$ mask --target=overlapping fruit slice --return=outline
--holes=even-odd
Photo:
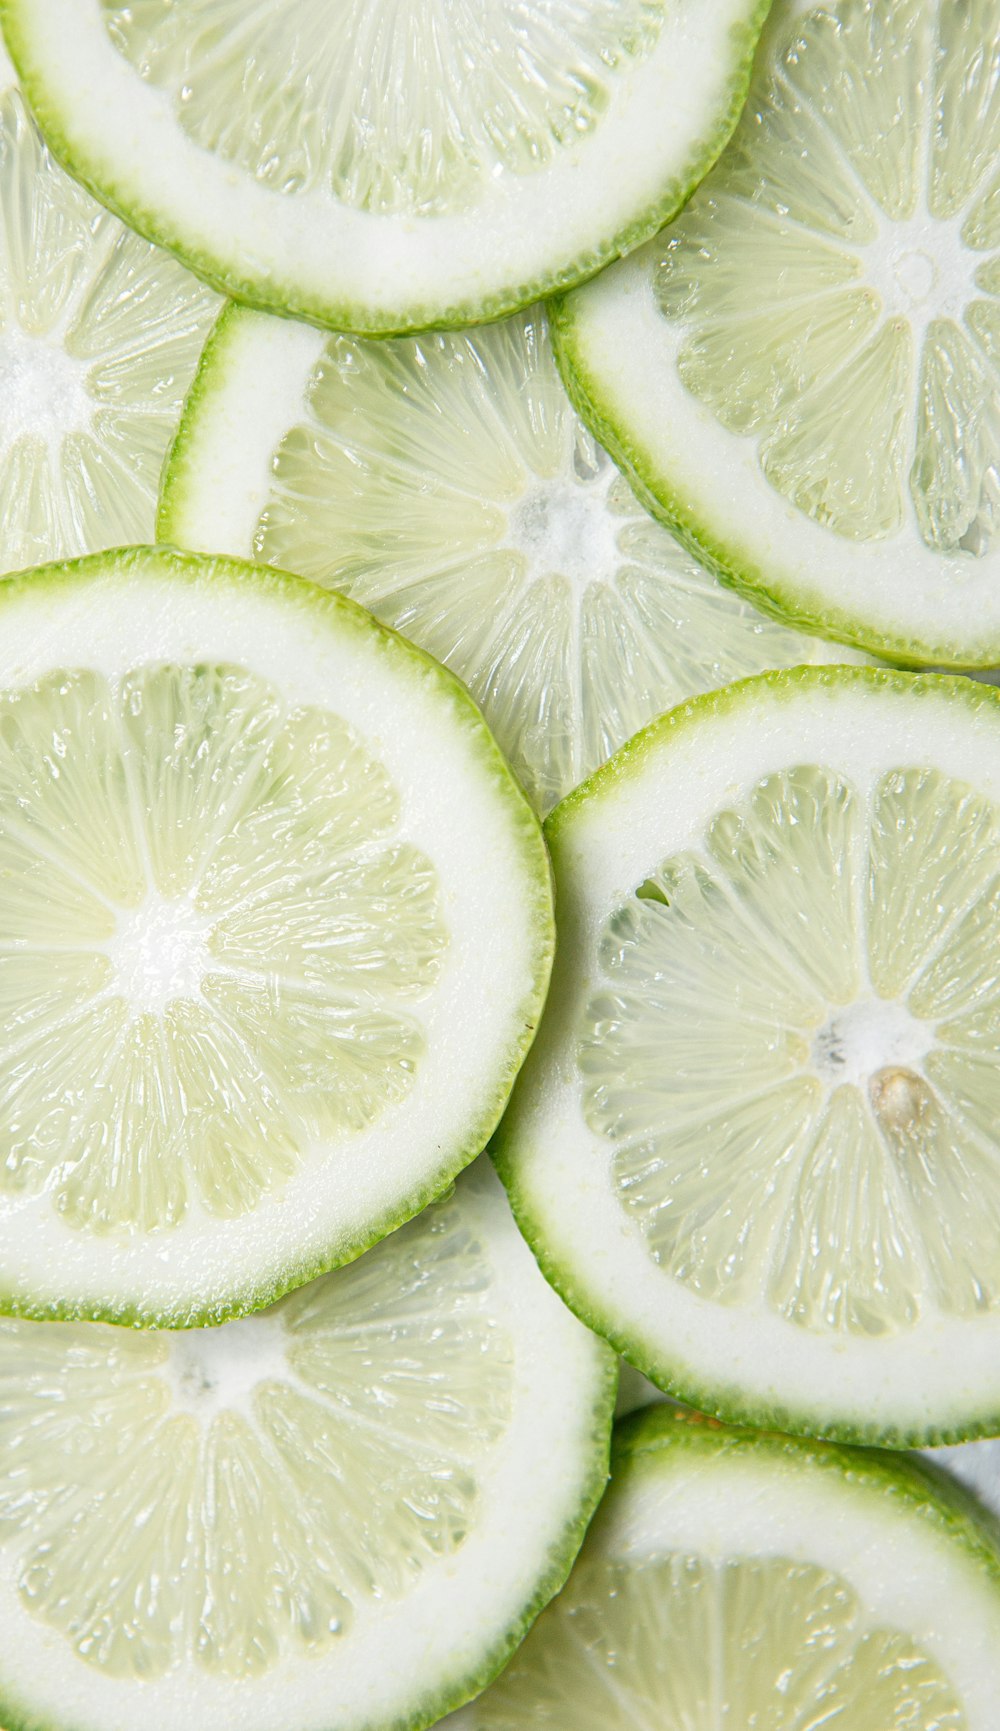
[[[52,144],[72,169],[140,230],[236,296],[333,325],[371,332],[473,322],[522,306],[556,285],[576,282],[653,232],[679,207],[720,151],[737,118],[767,0],[574,0],[548,0],[543,8],[517,0],[242,0],[139,0],[4,0],[0,13],[7,41]]]
[[[682,698],[756,671],[844,654],[774,623],[718,584],[647,512],[575,413],[556,372],[545,315],[540,309],[466,335],[436,333],[381,342],[323,335],[291,322],[233,307],[224,314],[205,354],[165,475],[158,533],[182,546],[254,557],[346,591],[458,672],[474,694],[537,809],[545,813],[643,724]]]
[[[1000,377],[1000,112],[991,47],[1000,32],[998,0],[948,6],[917,0],[886,6],[875,0],[777,0],[760,50],[750,100],[732,144],[678,220],[634,259],[569,300],[561,314],[565,355],[599,435],[652,490],[665,513],[719,559],[733,581],[797,621],[900,659],[982,666],[1000,662]]]
[[[615,1371],[612,1355],[575,1321],[546,1286],[514,1227],[501,1189],[487,1165],[461,1176],[456,1191],[355,1263],[304,1287],[257,1316],[206,1330],[137,1332],[84,1323],[0,1322],[0,1700],[4,1724],[71,1724],[79,1731],[141,1722],[153,1731],[181,1731],[194,1721],[261,1731],[423,1726],[486,1681],[566,1574],[605,1478]]]
[[[51,157],[0,49],[0,536],[0,572],[152,537],[160,472],[197,362],[219,304],[216,296],[176,262],[127,230],[64,172]]]
[[[707,1731],[726,1724],[810,1731],[842,1725],[858,1731],[988,1731],[995,1708],[995,1655],[1000,1637],[1000,1558],[973,1502],[944,1480],[906,1460],[714,1428],[660,1407],[631,1422],[619,1433],[612,1484],[565,1590],[545,1611],[508,1668],[478,1700],[447,1721],[448,1731],[616,1731],[635,1726]]]
[[[655,1380],[708,1409],[770,1420],[784,1427],[857,1438],[931,1440],[990,1428],[1000,1411],[996,1358],[1000,1310],[1000,787],[995,768],[1000,712],[996,694],[967,682],[844,669],[800,670],[755,679],[677,710],[631,744],[549,820],[563,933],[550,1011],[501,1135],[501,1164],[524,1228],[565,1296]]]
[[[0,591],[0,1289],[6,1306],[35,1315],[77,1314],[186,1323],[242,1311],[363,1249],[438,1193],[486,1142],[531,1035],[545,988],[552,940],[547,861],[538,828],[469,698],[447,674],[344,599],[252,567],[138,549],[31,574]]]

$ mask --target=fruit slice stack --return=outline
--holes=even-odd
[[[1000,1533],[957,1480],[891,1452],[1000,1430],[1000,695],[964,680],[873,669],[866,654],[962,667],[999,659],[993,571],[1000,448],[994,333],[1000,2],[459,0],[0,0],[11,65],[0,66],[0,570],[21,572],[0,586],[0,1722],[9,1730],[427,1731],[582,1731],[646,1724],[660,1731],[993,1731],[1000,1684]],[[622,1425],[605,1503],[615,1348],[708,1419],[663,1405]]]

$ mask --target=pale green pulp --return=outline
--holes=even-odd
[[[338,1144],[373,1123],[411,1089],[426,1045],[419,1005],[436,980],[447,941],[436,871],[421,851],[395,837],[401,798],[383,766],[350,726],[330,711],[292,706],[268,681],[235,665],[147,665],[114,681],[88,669],[58,671],[0,698],[0,1187],[8,1196],[43,1191],[68,1225],[91,1232],[156,1231],[178,1223],[193,1206],[218,1216],[243,1214],[291,1175],[316,1143]]]
[[[179,1333],[0,1319],[0,1547],[23,1607],[109,1680],[154,1680],[182,1664],[235,1681],[262,1676],[283,1661],[320,1657],[350,1635],[355,1619],[404,1598],[426,1573],[457,1555],[476,1517],[481,1479],[512,1418],[515,1359],[511,1339],[495,1315],[497,1301],[489,1255],[460,1196],[432,1207],[352,1265],[298,1290],[265,1313],[217,1328]]]
[[[733,141],[678,221],[664,231],[656,281],[661,311],[682,326],[677,364],[682,382],[732,431],[753,442],[764,476],[791,505],[842,536],[861,541],[881,540],[911,522],[927,548],[983,556],[995,547],[1000,502],[1000,106],[990,48],[1000,33],[998,0],[939,6],[924,0],[835,0],[796,12],[782,3],[773,12],[747,108]]]
[[[61,557],[152,539],[161,468],[218,303],[217,297],[168,256],[125,229],[53,161],[18,90],[8,87],[0,101],[0,571],[16,570]]]
[[[583,1015],[578,1052],[586,1121],[609,1146],[618,1202],[639,1225],[654,1261],[700,1296],[722,1304],[761,1303],[805,1329],[871,1337],[903,1332],[930,1309],[968,1318],[1000,1305],[1000,810],[936,770],[905,767],[882,774],[870,794],[833,769],[805,765],[769,776],[710,822],[701,847],[664,860],[608,922],[599,950],[599,982]]]
[[[545,167],[598,125],[622,69],[655,46],[665,11],[663,0],[550,0],[543,10],[525,0],[342,0],[334,6],[320,0],[142,0],[100,0],[110,38],[135,69],[170,96],[177,120],[194,142],[284,195],[323,189],[350,206],[380,214],[438,215],[462,210],[496,176],[523,176]]]
[[[347,592],[452,668],[467,683],[538,810],[544,814],[646,722],[683,698],[763,669],[812,659],[816,644],[765,618],[720,585],[651,518],[575,414],[556,371],[544,314],[536,311],[468,334],[436,334],[378,342],[333,336],[307,384],[304,418],[283,437],[273,459],[269,497],[259,519],[253,549],[256,557]]]
[[[468,1711],[473,1731],[723,1731],[827,1731],[964,1731],[967,1719],[943,1672],[926,1651],[905,1634],[871,1625],[849,1583],[828,1569],[782,1558],[714,1560],[669,1552],[629,1563],[603,1558],[579,1563],[564,1593],[546,1610],[501,1678]]]

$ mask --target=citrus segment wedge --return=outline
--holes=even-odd
[[[1000,152],[994,70],[985,48],[1000,32],[997,0],[953,8],[919,0],[887,8],[871,0],[777,0],[760,47],[748,106],[730,146],[677,221],[633,259],[566,301],[558,318],[562,354],[594,430],[694,544],[715,557],[731,581],[798,624],[897,659],[962,667],[999,663],[1000,294]]]
[[[187,1333],[135,1332],[82,1323],[1,1322],[0,1620],[4,1629],[0,1692],[4,1725],[72,1724],[75,1731],[124,1731],[139,1718],[153,1731],[209,1722],[230,1731],[370,1731],[388,1724],[421,1728],[485,1682],[565,1576],[605,1479],[615,1375],[612,1355],[570,1316],[537,1272],[489,1166],[478,1165],[442,1200],[352,1266],[321,1278],[250,1319]]]
[[[684,705],[635,739],[548,820],[561,914],[561,943],[548,1014],[499,1136],[498,1157],[521,1223],[560,1292],[654,1381],[703,1409],[797,1431],[884,1442],[948,1440],[991,1430],[1000,1411],[996,1358],[1000,1326],[1000,1047],[996,1006],[1000,895],[1000,707],[995,693],[972,682],[847,669],[803,669],[761,677]]]
[[[179,253],[194,269],[238,298],[331,325],[373,333],[480,321],[524,305],[557,286],[577,282],[655,231],[681,204],[718,154],[739,113],[766,0],[671,0],[553,0],[542,9],[517,0],[362,0],[332,9],[321,0],[194,0],[180,8],[165,0],[125,6],[114,0],[6,0],[0,15],[11,52],[52,145],[73,171],[147,237]]]
[[[540,832],[475,708],[451,676],[347,602],[289,577],[241,565],[137,548],[14,578],[0,591],[0,1150],[0,1289],[5,1307],[36,1316],[79,1315],[186,1325],[253,1308],[319,1270],[354,1256],[436,1195],[489,1137],[538,1018],[553,945],[548,867]]]
[[[165,474],[159,521],[160,537],[200,551],[220,550],[298,571],[312,580],[345,591],[449,665],[470,687],[537,809],[545,813],[638,728],[681,698],[763,668],[835,657],[829,645],[779,627],[724,588],[650,516],[572,409],[555,368],[546,319],[541,308],[466,335],[438,333],[377,343],[317,332],[240,308],[225,311],[205,352]]]
[[[625,1424],[618,1433],[612,1483],[564,1592],[549,1606],[506,1671],[478,1700],[447,1721],[448,1731],[530,1731],[571,1725],[585,1731],[638,1725],[703,1730],[727,1723],[795,1731],[842,1724],[864,1731],[987,1731],[994,1708],[1000,1616],[1000,1559],[973,1501],[943,1479],[904,1460],[723,1430],[659,1408]]]

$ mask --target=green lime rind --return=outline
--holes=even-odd
[[[614,1356],[595,1338],[593,1345],[600,1365],[600,1381],[587,1432],[581,1440],[581,1453],[587,1461],[578,1510],[551,1543],[543,1568],[521,1610],[470,1669],[459,1666],[455,1675],[424,1695],[411,1713],[391,1719],[352,1721],[349,1731],[424,1731],[481,1693],[503,1670],[542,1611],[567,1581],[592,1519],[605,1493],[611,1470],[610,1460],[618,1373]],[[61,1720],[58,1725],[40,1717],[7,1693],[0,1681],[0,1721],[5,1731],[84,1731],[81,1726]],[[330,1720],[329,1731],[344,1731],[344,1721]]]
[[[636,1474],[656,1468],[665,1455],[682,1451],[705,1458],[747,1455],[773,1462],[777,1468],[794,1466],[829,1473],[852,1486],[877,1493],[954,1544],[958,1544],[995,1592],[1000,1593],[1000,1521],[951,1474],[927,1461],[907,1455],[794,1438],[769,1431],[749,1431],[657,1404],[628,1416],[616,1425],[612,1456],[612,1485],[626,1484]]]
[[[159,541],[173,545],[178,515],[183,516],[184,502],[191,485],[197,461],[197,446],[201,418],[207,402],[214,396],[218,379],[226,376],[228,351],[240,328],[240,304],[232,300],[222,307],[211,329],[183,403],[180,419],[164,458],[154,530]]]
[[[1000,1614],[1000,1525],[968,1491],[935,1469],[909,1457],[732,1428],[697,1414],[657,1406],[629,1416],[614,1427],[611,1482],[581,1555],[581,1566],[599,1569],[597,1596],[569,1581],[570,1621],[578,1610],[599,1616],[608,1563],[625,1572],[616,1585],[627,1595],[629,1564],[659,1563],[671,1556],[701,1557],[713,1570],[774,1554],[794,1566],[829,1563],[832,1537],[837,1575],[848,1590],[857,1591],[856,1561],[864,1568],[879,1559],[882,1543],[890,1560],[900,1537],[957,1589],[971,1594],[984,1616],[980,1631],[988,1640]],[[550,1714],[556,1700],[554,1676],[546,1667],[546,1636],[537,1632],[529,1638],[527,1675],[536,1686],[520,1695],[525,1724],[532,1723],[531,1702],[543,1699]],[[627,1671],[636,1654],[593,1654],[597,1672],[620,1662],[622,1688],[630,1695]],[[488,1695],[480,1710],[460,1717],[461,1726],[494,1724]],[[964,1640],[965,1657],[977,1673],[991,1648]],[[508,1696],[502,1698],[497,1723],[522,1723]],[[649,1724],[661,1724],[652,1692],[643,1697]],[[784,1534],[773,1553],[767,1534],[773,1504],[775,1532]],[[906,1610],[887,1619],[899,1634],[909,1627]],[[667,1699],[659,1695],[663,1726],[676,1724]],[[934,1607],[925,1592],[918,1615],[924,1626]],[[717,1487],[727,1500],[728,1521],[718,1519]],[[861,1589],[862,1616],[879,1617]],[[987,1687],[975,1716],[977,1725],[993,1722],[981,1713]],[[785,1500],[799,1515],[790,1525],[785,1518]],[[748,1692],[739,1694],[744,1714],[753,1706]],[[750,1532],[742,1531],[741,1502],[749,1521]],[[578,1652],[582,1662],[589,1642],[581,1637]],[[948,1676],[947,1654],[935,1655]],[[690,1514],[692,1493],[702,1520]],[[799,1699],[799,1711],[809,1718],[807,1703]],[[766,1718],[762,1696],[752,1698]],[[780,1681],[772,1710],[779,1713]],[[704,1649],[692,1657],[709,1662]],[[522,1689],[527,1678],[518,1660]],[[815,1710],[820,1696],[809,1695]],[[854,1539],[845,1552],[846,1533]]]
[[[803,600],[804,583],[785,578],[779,569],[763,569],[741,545],[721,536],[694,512],[669,475],[664,473],[608,406],[600,383],[593,378],[582,352],[571,295],[555,298],[549,309],[553,346],[563,383],[577,413],[619,467],[650,513],[663,523],[716,576],[762,612],[795,629],[832,640],[903,667],[924,664],[959,671],[986,670],[1000,665],[1000,636],[989,636],[976,645],[973,630],[963,636],[961,646],[876,626],[849,610],[830,606],[826,597],[812,605]]]
[[[452,329],[498,320],[547,297],[578,286],[653,236],[681,210],[728,144],[746,100],[757,45],[773,0],[751,0],[745,20],[732,26],[729,34],[731,69],[727,82],[728,99],[710,133],[696,145],[650,206],[567,264],[482,298],[443,306],[418,306],[398,317],[360,303],[300,291],[295,284],[260,281],[236,261],[214,255],[202,246],[189,244],[176,225],[129,193],[124,185],[100,174],[88,150],[71,142],[58,105],[49,99],[43,78],[33,66],[23,19],[31,0],[0,0],[0,29],[22,85],[53,155],[75,179],[140,235],[169,252],[218,292],[254,308],[333,329],[371,337],[407,334],[433,328]]]
[[[669,1396],[722,1422],[804,1438],[821,1438],[841,1444],[891,1450],[940,1446],[1000,1435],[1000,1394],[985,1394],[982,1411],[954,1423],[947,1418],[913,1426],[852,1421],[786,1402],[764,1403],[736,1385],[708,1378],[691,1363],[624,1327],[599,1290],[551,1249],[545,1223],[535,1212],[520,1179],[521,1136],[517,1124],[518,1087],[490,1145],[490,1155],[507,1192],[514,1216],[546,1279],[578,1318],[602,1337],[632,1366]],[[892,688],[939,701],[942,695],[1000,723],[1000,690],[955,675],[918,673],[852,664],[802,667],[760,674],[689,700],[650,723],[556,807],[543,825],[555,872],[558,908],[562,836],[579,809],[614,787],[641,774],[648,756],[706,717],[737,710],[745,694],[766,689],[773,700],[790,699],[804,687],[819,690],[852,684],[874,689]]]
[[[555,861],[558,832],[581,804],[640,772],[648,755],[682,730],[711,714],[723,714],[738,708],[745,695],[764,688],[779,698],[794,696],[801,687],[842,688],[852,683],[873,688],[889,688],[939,699],[944,691],[973,711],[989,712],[1000,704],[1000,691],[993,686],[969,680],[954,672],[937,673],[848,663],[809,665],[752,675],[712,692],[697,695],[663,714],[638,732],[552,811],[542,828]]]
[[[342,593],[322,589],[293,574],[228,557],[187,554],[171,548],[134,547],[110,550],[12,575],[0,584],[0,636],[3,632],[4,610],[26,594],[53,594],[87,581],[111,565],[119,572],[152,569],[178,583],[254,588],[307,611],[320,627],[326,621],[341,637],[350,632],[378,645],[384,657],[431,682],[460,718],[463,730],[475,740],[478,758],[510,809],[514,834],[533,892],[527,908],[537,960],[532,987],[517,1011],[517,1032],[497,1066],[497,1084],[487,1098],[478,1099],[476,1113],[457,1146],[441,1150],[437,1168],[389,1209],[375,1214],[364,1230],[345,1236],[327,1250],[290,1261],[281,1274],[243,1287],[236,1293],[196,1308],[40,1300],[14,1295],[0,1283],[0,1313],[40,1321],[96,1321],[133,1327],[174,1329],[213,1326],[254,1312],[320,1275],[351,1262],[442,1196],[455,1179],[484,1149],[503,1112],[517,1074],[533,1042],[547,993],[555,946],[551,866],[541,826],[468,690],[454,674]]]
[[[943,1423],[917,1427],[848,1423],[836,1418],[826,1419],[810,1410],[798,1410],[785,1403],[768,1404],[749,1397],[740,1387],[703,1379],[692,1366],[681,1360],[671,1360],[620,1327],[612,1313],[547,1248],[544,1233],[520,1189],[516,1174],[516,1160],[501,1130],[494,1139],[490,1153],[508,1195],[515,1218],[546,1279],[579,1320],[604,1339],[631,1366],[642,1373],[664,1393],[719,1423],[796,1438],[889,1452],[967,1442],[1000,1434],[1000,1403],[985,1407],[982,1414],[958,1424]],[[622,1423],[629,1423],[648,1412],[675,1410],[656,1406],[628,1416]]]
[[[383,1728],[387,1731],[424,1731],[441,1717],[475,1698],[501,1673],[543,1610],[566,1583],[598,1507],[604,1496],[612,1470],[613,1424],[618,1382],[618,1369],[614,1354],[608,1350],[603,1357],[600,1397],[594,1408],[593,1425],[585,1444],[591,1463],[579,1512],[550,1547],[545,1570],[534,1593],[520,1614],[481,1662],[476,1673],[449,1687],[447,1699],[439,1698],[420,1710],[418,1716]],[[383,1731],[381,1721],[364,1726],[361,1731]]]

